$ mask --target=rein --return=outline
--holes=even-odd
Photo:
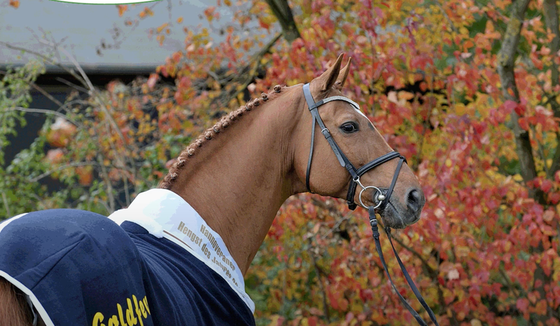
[[[399,153],[394,151],[381,156],[371,161],[358,169],[357,170],[344,154],[333,138],[330,132],[322,120],[318,111],[318,107],[332,101],[343,101],[352,105],[358,112],[360,109],[357,103],[343,96],[334,96],[326,98],[318,102],[314,101],[307,82],[303,87],[303,92],[310,112],[313,118],[312,125],[310,150],[306,174],[306,186],[309,192],[311,192],[309,181],[310,181],[310,170],[312,162],[314,146],[314,139],[316,124],[321,128],[321,132],[329,144],[337,158],[341,166],[347,169],[353,179],[350,182],[347,197],[347,202],[349,209],[354,210],[357,206],[354,200],[357,184],[361,187],[359,198],[360,205],[368,210],[370,223],[376,248],[385,271],[387,275],[392,287],[399,297],[402,303],[417,321],[421,326],[428,325],[410,305],[397,289],[390,275],[382,252],[379,237],[378,222],[376,216],[376,210],[383,210],[387,205],[395,187],[403,162],[406,163],[406,159]],[[375,186],[364,186],[359,179],[362,175],[376,167],[377,167],[395,158],[399,158],[396,170],[390,185],[386,192]],[[433,312],[423,298],[406,269],[399,256],[393,244],[389,227],[385,227],[385,231],[388,237],[395,255],[408,284],[419,301],[428,313],[435,325],[439,325]],[[362,200],[362,195],[366,189],[373,189],[376,191],[374,199],[377,202],[375,206],[366,207]]]

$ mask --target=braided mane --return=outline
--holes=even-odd
[[[239,109],[232,111],[224,117],[212,127],[208,129],[200,135],[183,150],[170,168],[168,173],[160,183],[159,188],[166,189],[171,189],[179,174],[186,164],[188,159],[195,155],[196,151],[207,142],[215,137],[226,129],[240,117],[245,114],[263,104],[267,101],[276,97],[275,95],[281,92],[283,88],[279,85],[275,85],[272,92],[261,94],[261,98],[257,98],[249,101]]]

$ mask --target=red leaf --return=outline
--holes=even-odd
[[[526,107],[520,104],[518,105],[517,105],[514,109],[516,113],[520,116],[524,116],[524,115],[526,111]]]
[[[311,316],[313,317],[311,317],[307,319],[308,323],[309,326],[316,326],[317,324],[317,317]]]
[[[560,193],[556,192],[555,193],[549,194],[548,197],[549,201],[553,204],[556,205],[559,201],[560,203]]]
[[[529,306],[529,301],[525,298],[521,298],[517,300],[516,306],[520,311],[524,313],[528,311],[527,310]]]
[[[518,106],[518,103],[514,101],[510,100],[508,100],[504,102],[503,107],[507,113],[512,113],[510,112]]]
[[[553,185],[551,181],[549,180],[544,180],[541,185],[541,188],[543,192],[549,192]]]
[[[270,24],[262,21],[263,20],[259,20],[259,23],[260,27],[261,27],[268,30],[270,28]]]

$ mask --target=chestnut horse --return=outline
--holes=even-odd
[[[129,208],[117,211],[108,218],[79,210],[51,210],[31,213],[5,221],[0,228],[0,325],[193,325],[254,324],[254,304],[245,292],[243,280],[280,207],[289,196],[309,191],[321,195],[347,199],[350,204],[376,208],[386,227],[403,228],[418,221],[425,201],[417,179],[400,154],[394,152],[356,104],[342,95],[341,90],[347,76],[349,64],[341,69],[342,54],[329,69],[308,84],[285,87],[278,86],[223,118],[199,137],[179,155],[159,187],[138,195]]]

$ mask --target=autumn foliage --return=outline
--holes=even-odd
[[[293,85],[313,79],[342,51],[353,60],[345,88],[346,95],[358,103],[391,145],[405,156],[420,180],[428,200],[419,223],[394,233],[401,258],[442,325],[560,325],[560,266],[559,247],[560,181],[558,139],[559,54],[551,49],[558,32],[547,28],[544,10],[547,0],[531,1],[524,12],[514,68],[518,97],[506,98],[498,66],[511,19],[512,2],[504,0],[395,1],[343,0],[289,1],[301,37],[290,42],[279,35],[278,19],[266,2],[253,0],[223,1],[203,12],[210,25],[221,21],[220,12],[232,12],[221,40],[213,40],[207,28],[185,28],[185,49],[173,54],[147,79],[127,86],[114,82],[85,101],[70,97],[65,115],[72,125],[54,132],[58,122],[46,127],[41,140],[56,146],[41,159],[44,164],[29,172],[42,200],[33,206],[12,206],[20,210],[56,207],[71,202],[76,206],[106,213],[130,202],[131,196],[158,183],[170,162],[190,140],[220,115],[277,84]],[[292,196],[281,209],[247,277],[247,290],[257,305],[256,317],[259,325],[407,325],[415,322],[393,293],[377,256],[364,210],[348,211],[344,202],[312,195]],[[530,136],[529,154],[534,158],[536,177],[526,181],[526,172],[521,167],[519,145],[512,130],[514,121]],[[417,311],[421,308],[404,282],[387,240],[382,236],[383,250],[400,291]],[[45,173],[82,187],[53,195],[38,183]],[[118,6],[120,16],[133,9],[139,20],[152,14],[149,8]],[[169,25],[153,28],[158,42],[164,42]],[[17,187],[17,164],[10,173],[13,182],[4,181],[3,187]]]

